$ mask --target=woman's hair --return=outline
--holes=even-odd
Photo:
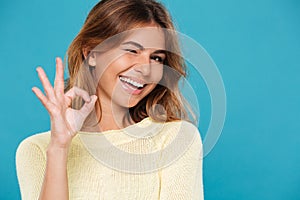
[[[155,0],[102,0],[91,10],[81,30],[71,44],[67,52],[68,58],[68,68],[70,77],[67,82],[66,89],[67,90],[74,86],[80,87],[88,91],[90,95],[96,91],[97,84],[91,85],[89,79],[85,74],[80,72],[82,65],[86,60],[88,53],[103,41],[115,35],[138,27],[142,27],[150,23],[156,24],[160,27],[167,30],[175,30],[171,17],[163,5]],[[186,75],[186,66],[180,52],[178,41],[176,37],[168,35],[165,39],[166,50],[170,49],[173,51],[166,51],[166,57],[164,64],[173,69],[167,73],[164,71],[161,84],[157,84],[155,88],[134,107],[128,108],[132,119],[137,123],[148,116],[157,121],[172,121],[182,119],[188,119],[183,102],[183,98],[179,92],[178,83],[181,77]],[[99,98],[97,104],[100,106]],[[80,105],[82,107],[82,99]],[[162,106],[157,106],[158,103]],[[88,69],[85,73],[90,71]]]

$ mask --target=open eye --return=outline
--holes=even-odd
[[[164,62],[164,58],[163,58],[159,56],[151,56],[151,59],[155,61],[155,62],[162,63]]]

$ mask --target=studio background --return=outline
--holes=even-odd
[[[288,200],[300,199],[300,130],[300,67],[299,63],[300,53],[300,0],[255,0],[249,1],[231,0],[225,1],[209,0],[162,0],[170,11],[180,32],[184,33],[193,38],[204,47],[216,63],[222,76],[227,94],[227,117],[222,134],[214,148],[204,159],[204,194],[206,200],[255,200],[259,199]],[[0,188],[0,199],[20,199],[15,167],[15,152],[20,141],[29,136],[49,129],[49,116],[31,90],[31,86],[41,86],[34,68],[40,65],[45,68],[51,81],[54,79],[56,56],[64,57],[69,45],[80,29],[89,11],[98,2],[94,0],[85,1],[71,0],[60,1],[56,0],[2,1],[0,3],[0,50],[1,70],[0,77],[1,105],[0,120],[1,126],[0,155],[1,159],[0,172],[1,177]],[[210,120],[210,101],[205,85],[197,90],[201,112],[199,130],[204,137]]]

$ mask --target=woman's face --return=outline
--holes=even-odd
[[[110,104],[128,108],[134,106],[148,94],[152,91],[163,76],[163,63],[166,57],[165,50],[165,38],[162,30],[156,26],[151,25],[144,28],[136,30],[125,39],[118,47],[103,53],[92,52],[90,56],[89,63],[91,65],[96,65],[95,72],[98,82],[97,95],[98,93],[101,102],[108,106]]]

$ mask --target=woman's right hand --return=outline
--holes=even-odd
[[[55,147],[64,148],[68,149],[72,139],[81,128],[85,119],[88,115],[93,109],[98,96],[93,95],[91,97],[87,92],[77,87],[71,88],[68,92],[64,93],[64,69],[61,58],[56,58],[56,73],[54,85],[54,88],[53,88],[46,75],[43,69],[40,67],[37,68],[38,75],[40,80],[42,84],[46,95],[43,94],[39,88],[33,86],[32,90],[36,95],[47,110],[50,116],[51,124],[51,140],[49,145]],[[80,110],[76,110],[71,108],[71,101],[77,96],[82,97],[85,102],[83,106]]]

